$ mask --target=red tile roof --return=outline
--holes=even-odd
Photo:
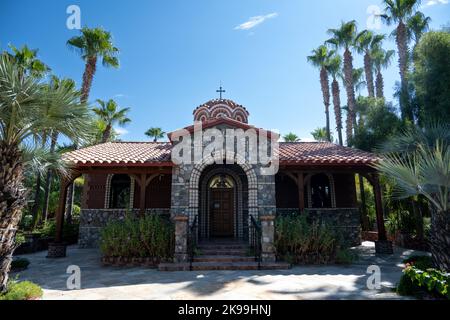
[[[63,160],[80,165],[85,164],[139,164],[157,162],[155,163],[166,162],[170,162],[171,143],[147,142],[110,142],[81,149],[66,153],[63,156]]]
[[[375,154],[348,147],[345,147],[328,142],[294,142],[292,143],[280,142],[280,163],[291,164],[352,164],[350,165],[370,164],[381,160]]]
[[[156,142],[111,142],[81,149],[63,154],[63,160],[79,165],[93,165],[97,166],[112,165],[171,165],[171,143],[167,142],[162,143]],[[280,157],[280,164],[287,165],[319,165],[323,164],[328,165],[339,165],[343,164],[352,165],[368,165],[381,159],[374,154],[351,148],[344,147],[327,142],[306,142],[286,143],[282,142],[279,149]]]

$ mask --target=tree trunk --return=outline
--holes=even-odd
[[[323,102],[325,107],[326,121],[327,140],[331,142],[330,123],[329,114],[330,96],[329,85],[328,74],[325,68],[323,67],[322,66],[320,73],[320,77],[321,87],[323,95]]]
[[[18,225],[20,221],[23,209],[26,203],[26,194],[23,185],[23,167],[21,161],[21,153],[17,145],[9,145],[0,140],[0,292],[5,292],[7,288],[8,276],[10,269],[13,254],[15,247],[15,237]]]
[[[46,180],[44,190],[44,198],[43,213],[44,221],[47,221],[48,217],[48,211],[50,195],[51,184],[53,177],[53,172],[50,168],[47,172],[46,176]],[[54,131],[53,130],[51,137],[50,153],[53,154],[55,151],[57,141],[58,137],[58,132]]]
[[[347,96],[347,107],[348,107],[346,124],[347,146],[350,143],[353,135],[354,111],[355,109],[355,95],[353,83],[353,72],[352,57],[351,53],[347,47],[344,53],[344,79]]]
[[[400,99],[399,99],[402,118],[403,119],[413,120],[413,116],[409,106],[408,91],[408,81],[407,77],[408,67],[408,55],[407,30],[405,24],[402,22],[400,22],[397,27],[396,40],[399,56],[399,70],[401,81],[401,88]]]
[[[366,79],[369,97],[375,97],[374,82],[373,77],[372,60],[369,53],[367,52],[364,57],[364,63]]]
[[[41,181],[42,183],[41,174],[39,173],[37,173],[36,180],[35,192],[34,197],[34,202],[32,208],[31,213],[33,217],[33,223],[35,224],[39,222],[38,213],[38,212],[40,205]]]
[[[449,272],[450,268],[450,209],[445,211],[436,211],[432,212],[431,223],[431,233],[430,240],[432,257],[434,265],[438,268]]]
[[[384,100],[384,82],[382,74],[380,70],[377,71],[376,82],[376,97],[379,98],[383,98]]]
[[[424,233],[423,218],[419,208],[418,208],[415,200],[413,199],[411,199],[411,201],[412,209],[416,226],[417,238],[418,240],[422,241],[424,238]]]
[[[105,129],[103,133],[102,140],[101,142],[104,143],[108,142],[109,139],[111,134],[111,130],[112,128],[110,124],[108,124]]]
[[[360,192],[361,202],[361,217],[362,227],[364,231],[369,231],[370,229],[370,223],[369,218],[367,212],[366,201],[363,177],[359,174],[358,173],[359,181]]]
[[[342,132],[342,117],[341,112],[340,93],[339,84],[337,80],[334,78],[332,83],[332,87],[333,101],[335,117],[336,127],[338,135],[339,144],[342,146],[343,145]]]
[[[66,205],[65,220],[67,223],[67,224],[71,224],[72,222],[72,216],[74,199],[75,187],[74,183],[72,182],[68,188],[66,201]]]
[[[90,91],[92,84],[93,78],[96,71],[96,67],[97,57],[95,56],[93,57],[89,57],[86,62],[85,69],[83,76],[82,88],[81,95],[81,99],[80,99],[82,103],[87,103],[89,96]]]

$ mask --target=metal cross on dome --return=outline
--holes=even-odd
[[[226,91],[227,90],[223,90],[222,85],[221,83],[219,89],[220,90],[216,90],[217,94],[218,92],[220,96],[220,100],[222,100],[222,93],[225,93]]]

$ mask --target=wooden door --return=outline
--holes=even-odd
[[[211,231],[210,233],[211,237],[234,237],[234,193],[232,188],[212,188],[210,196],[210,210],[211,226],[210,224]]]

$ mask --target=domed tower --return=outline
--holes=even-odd
[[[225,117],[238,121],[245,123],[249,123],[248,122],[249,113],[244,106],[238,104],[231,100],[227,99],[213,99],[199,106],[195,109],[193,113],[194,117],[194,121],[205,121],[211,119]]]

